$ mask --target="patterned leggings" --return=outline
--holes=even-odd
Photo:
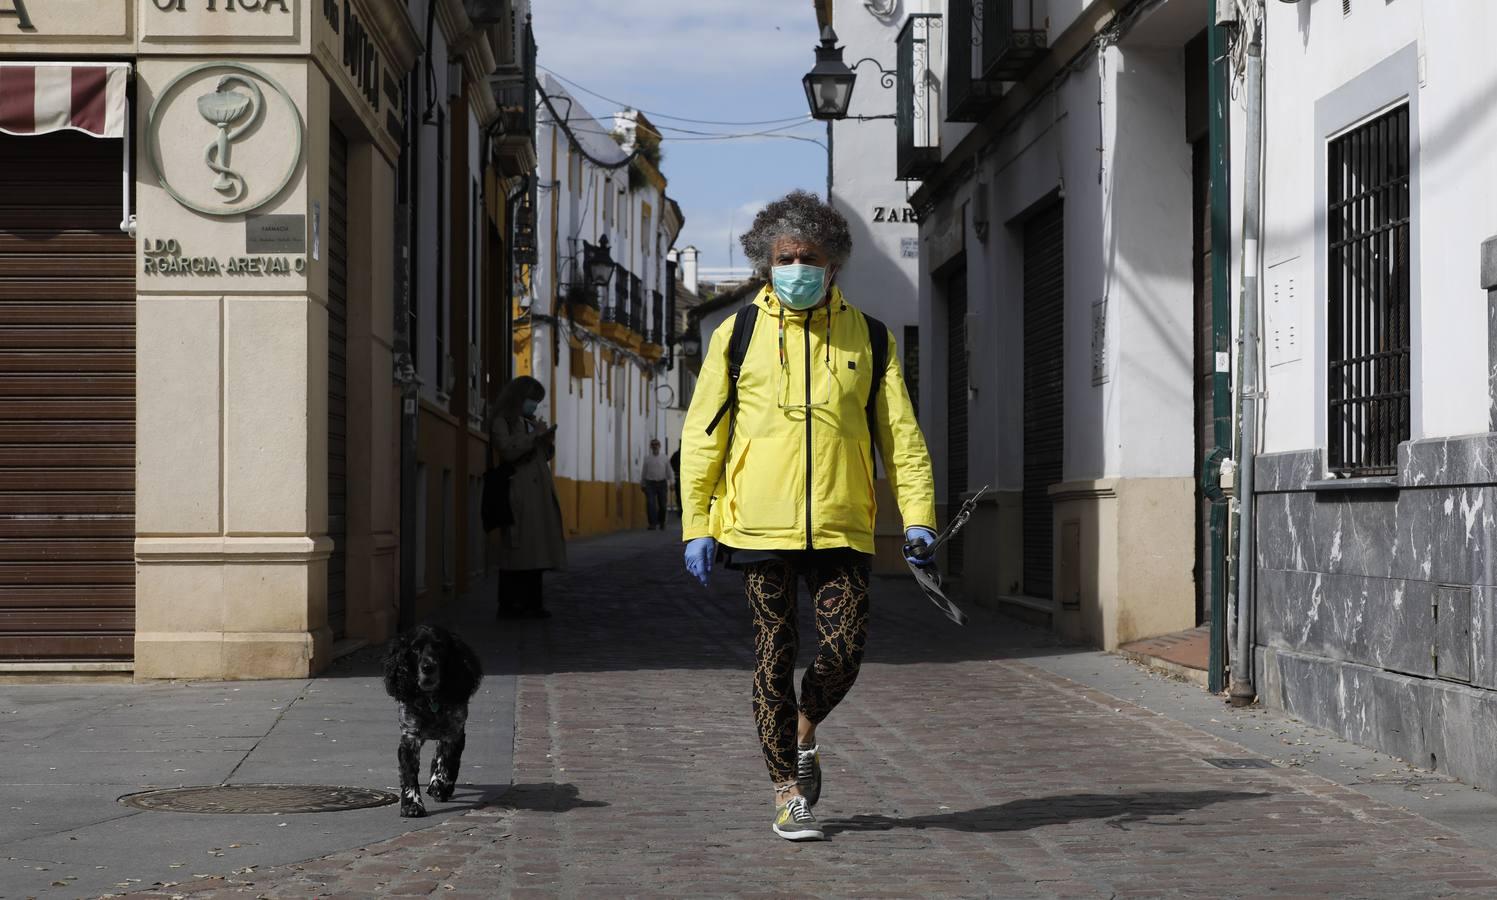
[[[869,566],[843,563],[798,565],[786,560],[771,560],[745,565],[745,585],[753,619],[757,660],[753,683],[753,709],[771,779],[779,786],[796,780],[797,712],[803,712],[810,721],[819,724],[846,695],[856,680],[864,653],[869,611]],[[799,645],[797,578],[802,576],[814,601],[818,641],[817,653],[802,682],[798,708],[794,690],[794,668]]]

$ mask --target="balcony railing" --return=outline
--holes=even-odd
[[[599,249],[589,242],[582,241],[581,265],[572,271],[568,299],[572,303],[579,303],[596,309],[600,308],[599,289],[589,282],[591,268]]]
[[[506,9],[502,21],[496,21],[492,33],[504,36],[495,49],[498,62],[492,83],[495,101],[499,109],[501,126],[498,137],[501,153],[511,149],[506,144],[516,142],[533,142],[536,128],[537,102],[536,58],[537,50],[532,27],[528,18],[514,33],[511,41],[510,16]],[[468,0],[470,4],[494,3],[498,0]],[[532,153],[521,153],[521,168],[526,168],[525,161]]]
[[[983,39],[985,0],[948,0],[946,25],[947,71],[947,120],[967,122],[979,121],[1001,96],[1000,84],[984,78]]]
[[[665,338],[668,346],[674,347],[678,338],[677,320],[677,300],[676,277],[678,266],[677,261],[668,261],[666,271],[667,306],[665,319],[666,329]]]
[[[645,300],[642,280],[637,276],[630,276],[629,313],[628,323],[631,330],[637,334],[643,335],[645,328],[644,304]]]
[[[938,74],[942,69],[943,43],[936,39],[935,32],[941,28],[941,16],[933,14],[910,14],[897,38],[896,159],[896,178],[902,180],[922,180],[940,164],[940,83]]]
[[[601,316],[603,322],[610,322],[627,323],[628,319],[629,287],[629,274],[622,266],[616,263],[614,268],[612,300],[606,303]]]
[[[661,291],[653,291],[650,323],[647,337],[648,343],[663,346],[663,326],[665,318],[665,298]]]
[[[987,79],[995,81],[1018,81],[1027,75],[1047,51],[1047,35],[1045,25],[1045,0],[980,0],[983,7],[982,72]]]

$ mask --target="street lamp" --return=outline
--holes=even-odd
[[[886,89],[894,87],[896,73],[885,69],[873,58],[866,57],[849,67],[843,61],[843,49],[836,46],[837,38],[832,26],[823,27],[820,47],[815,48],[816,64],[802,79],[812,117],[827,122],[827,202],[832,203],[833,171],[833,122],[849,118],[850,101],[856,78],[855,70],[865,62],[873,63],[880,73],[880,83]],[[854,116],[858,121],[895,118],[891,115]]]
[[[850,105],[850,100],[856,77],[855,73],[843,61],[843,49],[836,46],[836,34],[829,24],[823,28],[820,46],[815,49],[816,62],[812,70],[803,77],[803,83],[812,117],[819,120],[832,120],[846,118]]]

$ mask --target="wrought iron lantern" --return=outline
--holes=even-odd
[[[837,36],[830,25],[822,29],[821,45],[815,49],[816,62],[812,70],[803,77],[803,83],[812,117],[819,120],[833,120],[846,118],[848,112],[856,75],[843,61],[843,49],[836,46]]]

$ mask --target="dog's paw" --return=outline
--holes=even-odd
[[[453,794],[455,785],[450,781],[433,777],[428,786],[427,793],[430,798],[439,802],[446,802],[450,800]]]
[[[400,814],[402,818],[419,818],[427,815],[419,790],[415,788],[410,788],[402,791]]]

